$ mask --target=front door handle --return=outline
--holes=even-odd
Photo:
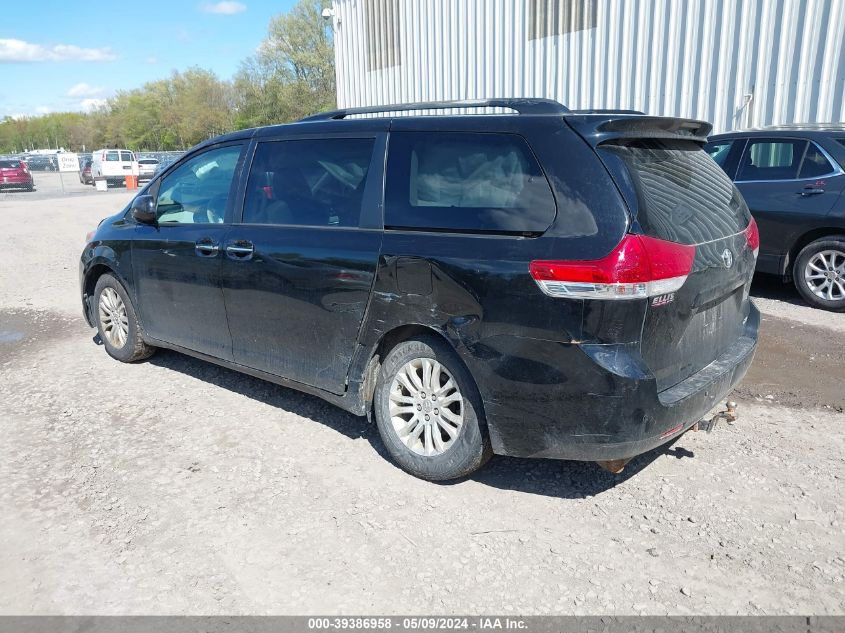
[[[211,257],[216,256],[219,250],[219,245],[211,240],[210,238],[204,238],[195,242],[195,251],[198,256],[205,257]]]
[[[230,259],[242,261],[251,259],[254,252],[254,246],[250,241],[239,240],[226,246],[226,251],[227,255]]]
[[[825,191],[824,189],[810,185],[805,187],[797,193],[805,197],[813,195],[823,194]]]

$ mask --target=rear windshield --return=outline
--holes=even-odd
[[[131,152],[125,151],[121,151],[123,152],[120,152],[122,162],[130,162],[133,160],[133,156]]]
[[[0,160],[0,168],[21,168],[21,162],[17,160]]]
[[[738,233],[747,226],[750,216],[746,205],[730,179],[711,157],[696,143],[689,141],[642,140],[623,144],[603,145],[602,150],[619,158],[625,166],[623,187],[634,190],[637,200],[637,220],[645,234],[661,239],[687,244],[698,244]]]
[[[155,159],[141,159],[137,162],[139,162],[139,164],[150,165],[155,165],[159,162]]]
[[[109,151],[106,156],[106,161],[109,162],[115,162],[119,161],[119,153],[116,151]]]

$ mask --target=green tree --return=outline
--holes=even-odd
[[[267,34],[256,54],[246,59],[231,82],[219,79],[213,72],[195,67],[117,94],[104,107],[89,113],[67,112],[18,119],[6,118],[0,121],[0,152],[20,152],[36,148],[63,148],[76,151],[118,146],[138,150],[180,150],[232,129],[287,122],[321,110],[334,108],[336,102],[333,43],[330,25],[321,16],[322,10],[330,5],[329,0],[301,0],[290,12],[271,18]]]
[[[322,17],[322,10],[330,5],[329,0],[301,0],[289,13],[276,16],[270,22],[267,35],[255,55],[244,61],[234,80],[236,103],[235,125],[242,128],[290,121],[315,112],[335,107],[336,99],[333,42],[330,27]]]

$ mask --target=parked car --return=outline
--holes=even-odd
[[[55,156],[50,156],[41,154],[43,155],[34,155],[26,156],[24,159],[30,171],[36,171],[55,172],[58,168]]]
[[[139,166],[134,153],[126,149],[100,149],[92,153],[92,179],[105,178],[110,186],[123,184],[127,176],[139,176]]]
[[[94,182],[91,173],[92,159],[89,158],[81,160],[80,165],[79,177],[80,183],[85,184],[94,184]]]
[[[798,125],[771,127],[712,136],[705,149],[735,182],[759,224],[761,243],[757,271],[778,276],[793,283],[809,305],[833,311],[845,311],[845,170],[845,124],[830,125]]]
[[[138,158],[139,174],[139,181],[144,181],[152,179],[157,172],[158,171],[159,163],[158,159],[152,158]]]
[[[387,116],[381,108],[364,108],[325,113],[294,124],[240,131],[200,144],[147,186],[123,211],[103,221],[85,246],[79,267],[84,314],[111,356],[126,363],[149,357],[157,347],[170,348],[318,396],[355,414],[373,416],[390,455],[405,471],[435,481],[465,476],[480,467],[491,454],[595,461],[617,472],[629,458],[669,442],[701,420],[745,374],[755,351],[760,316],[748,296],[759,241],[755,224],[735,186],[702,149],[711,126],[704,122],[618,113],[580,114],[548,100],[509,99],[391,106],[390,111],[489,106],[513,109],[518,115]]]
[[[28,191],[33,191],[35,187],[34,179],[28,167],[27,163],[19,159],[0,159],[0,189],[24,189]]]

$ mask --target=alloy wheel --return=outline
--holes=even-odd
[[[100,294],[99,305],[99,316],[103,334],[111,346],[118,349],[124,346],[128,338],[128,319],[125,304],[115,289],[106,286]]]
[[[431,358],[417,358],[406,363],[396,374],[391,384],[389,399],[390,418],[394,429],[401,441],[413,452],[425,456],[437,456],[449,450],[460,433],[464,418],[464,399],[453,376],[442,364]]]
[[[804,271],[804,280],[811,292],[820,298],[827,301],[836,301],[845,299],[845,252],[829,249],[814,254],[808,261]]]

